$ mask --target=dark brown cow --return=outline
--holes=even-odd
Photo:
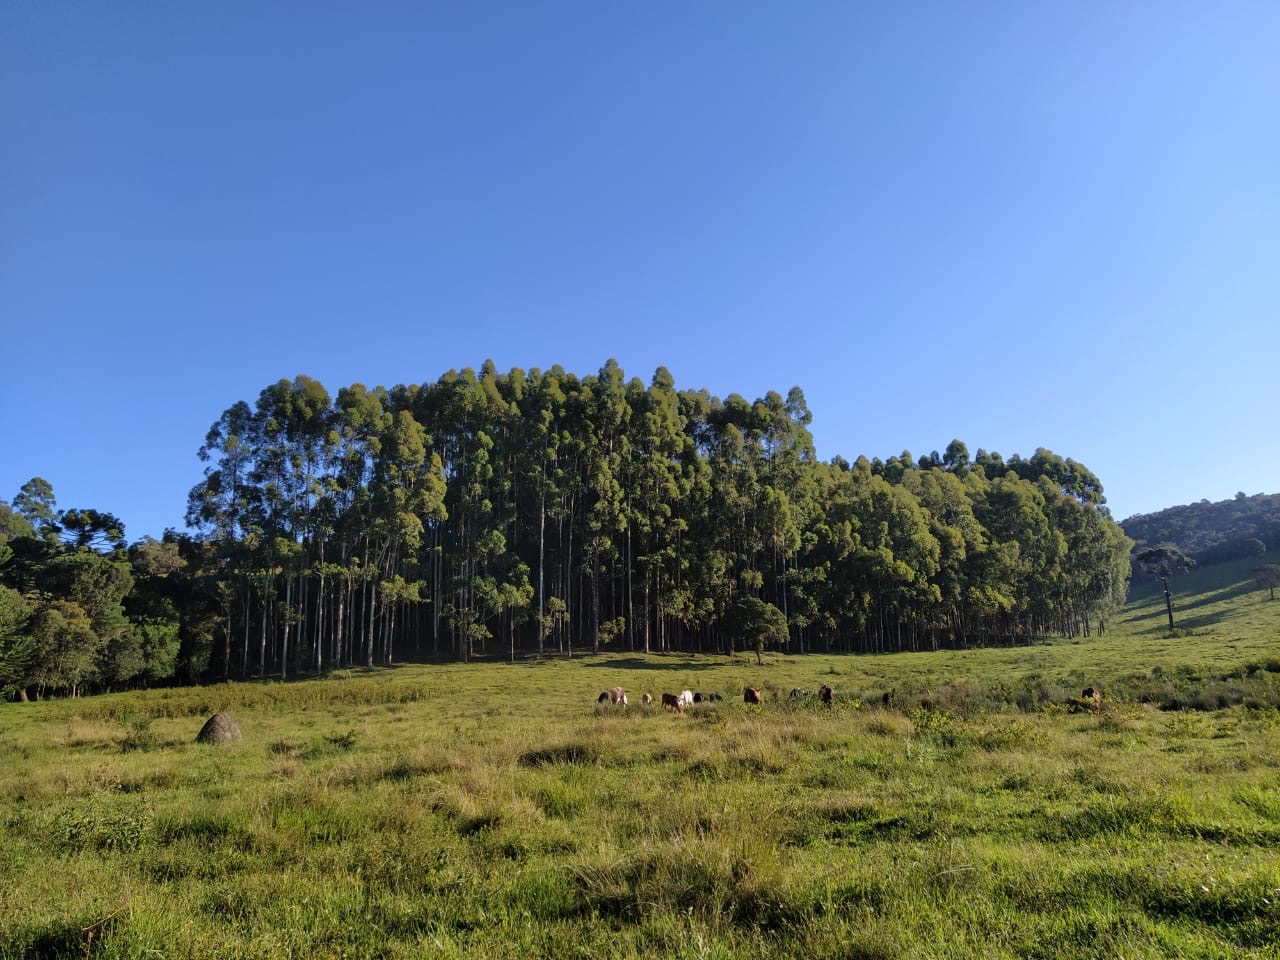
[[[830,685],[824,684],[819,688],[819,698],[824,705],[831,706],[834,698],[834,690]]]
[[[661,694],[663,708],[669,708],[674,709],[678,712],[682,712],[683,706],[679,698],[676,694],[666,693]]]
[[[758,705],[762,703],[761,695],[759,689],[748,687],[744,691],[744,703]]]
[[[1102,704],[1101,692],[1091,687],[1087,687],[1082,692],[1082,699],[1089,702],[1087,703],[1094,712],[1099,712]]]

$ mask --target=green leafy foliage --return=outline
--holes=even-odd
[[[29,675],[36,652],[36,641],[27,628],[31,615],[31,605],[20,593],[0,584],[0,694],[9,695],[21,686],[21,681]]]
[[[29,670],[19,683],[22,687],[32,683],[42,689],[64,692],[74,695],[82,685],[92,681],[96,675],[99,657],[106,643],[94,629],[91,619],[80,605],[72,601],[50,599],[41,603],[32,614],[29,628],[34,642],[34,656]]]
[[[97,640],[94,668],[44,690],[113,689],[181,680],[318,676],[329,670],[424,659],[485,660],[620,650],[640,652],[767,650],[871,652],[931,650],[1093,635],[1120,606],[1127,586],[1129,542],[1106,510],[1101,483],[1084,465],[1044,449],[1006,460],[953,439],[943,454],[818,463],[809,429],[813,416],[799,387],[754,398],[679,388],[664,367],[646,384],[611,361],[583,378],[560,369],[499,372],[493,363],[446,372],[434,382],[385,388],[353,384],[334,393],[305,375],[280,380],[222,412],[199,450],[204,475],[189,493],[187,521],[196,532],[123,546],[123,528],[111,514],[95,509],[57,511],[52,486],[36,477],[20,490],[6,524],[0,580],[34,604],[54,599],[79,606]]]

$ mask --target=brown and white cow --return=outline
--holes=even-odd
[[[624,706],[628,705],[628,701],[622,687],[613,687],[601,693],[598,699],[598,703],[608,702]]]
[[[756,688],[747,687],[744,691],[744,703],[760,705],[762,702],[760,691]]]

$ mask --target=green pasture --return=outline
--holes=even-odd
[[[1170,638],[1160,593],[1141,590],[1101,636],[989,649],[881,656],[725,657],[606,655],[568,661],[415,665],[308,681],[165,690],[0,707],[0,957],[172,957],[1204,958],[1280,956],[1280,601],[1268,602],[1243,565],[1210,568],[1174,585],[1178,633]],[[718,691],[725,701],[678,714],[640,705],[641,692]],[[192,742],[204,719],[225,709],[245,734],[239,744],[213,748]],[[838,691],[833,709],[786,693],[825,683]],[[597,706],[600,690],[625,686],[629,709]],[[1104,693],[1098,714],[1077,698],[1086,685]],[[765,692],[761,708],[740,702],[747,684]]]

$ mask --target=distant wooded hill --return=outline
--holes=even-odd
[[[1251,497],[1239,492],[1234,498],[1217,502],[1203,500],[1194,504],[1173,507],[1154,513],[1134,516],[1120,522],[1124,532],[1136,542],[1136,549],[1162,543],[1173,543],[1202,566],[1237,559],[1280,553],[1280,494],[1258,494]]]

